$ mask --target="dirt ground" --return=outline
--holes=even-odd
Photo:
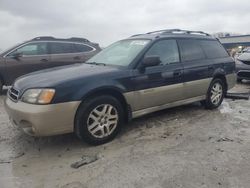
[[[3,103],[5,96],[0,96],[0,188],[34,188],[61,188],[104,187],[111,188],[126,187],[145,188],[152,187],[177,188],[215,188],[219,187],[228,188],[250,188],[250,101],[226,99],[218,110],[206,110],[198,103],[157,112],[135,120],[128,124],[117,138],[111,142],[104,145],[94,147],[81,142],[72,134],[42,138],[35,138],[28,136],[10,124],[8,117],[4,109]],[[99,160],[76,169],[72,168],[71,164],[80,160],[84,155],[91,156],[97,156]],[[234,91],[244,92],[250,90],[250,83],[238,84]]]

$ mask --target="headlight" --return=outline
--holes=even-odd
[[[28,89],[27,92],[26,90],[22,96],[21,101],[28,103],[37,104],[49,104],[52,100],[54,96],[55,92],[55,90],[53,89]]]

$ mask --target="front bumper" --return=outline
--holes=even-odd
[[[32,104],[24,103],[20,101],[14,102],[8,98],[5,101],[5,107],[8,114],[12,123],[13,124],[21,128],[28,134],[34,136],[47,136],[68,133],[73,132],[74,128],[74,118],[78,107],[80,103],[79,101],[69,102],[56,104],[42,105],[36,105]]]

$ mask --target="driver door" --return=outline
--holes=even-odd
[[[47,68],[48,63],[50,60],[50,56],[48,53],[47,47],[47,43],[45,42],[37,42],[33,43],[29,43],[25,45],[20,47],[13,51],[5,57],[5,77],[8,83],[7,84],[9,85],[13,83],[15,79],[25,74],[40,70]]]
[[[178,47],[177,46],[176,40],[169,39],[171,40],[161,40],[154,43],[150,49],[146,53],[144,57],[151,56],[160,56],[161,64],[157,66],[147,67],[142,74],[139,70],[135,70],[135,75],[133,79],[133,83],[135,86],[135,95],[137,99],[133,110],[135,111],[153,107],[155,107],[170,103],[184,99],[183,98],[183,67],[182,63],[180,63]]]

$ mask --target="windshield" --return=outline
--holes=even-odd
[[[119,41],[113,44],[106,48],[90,59],[85,63],[88,63],[108,65],[127,66],[129,65],[138,54],[150,41],[151,40],[122,40],[124,41]]]

